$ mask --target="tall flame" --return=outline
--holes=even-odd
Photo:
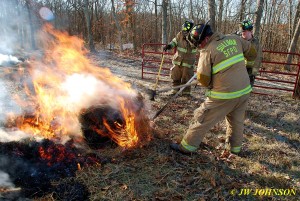
[[[43,33],[43,37],[48,42],[44,44],[46,49],[40,59],[36,58],[32,61],[30,71],[30,82],[27,81],[26,88],[26,101],[19,97],[18,102],[25,108],[29,108],[26,113],[33,114],[24,117],[18,127],[27,133],[31,133],[37,136],[41,136],[48,139],[67,139],[72,135],[81,135],[80,124],[78,118],[82,110],[96,104],[109,104],[111,107],[116,108],[121,112],[125,122],[121,126],[116,122],[114,126],[120,128],[120,131],[114,131],[104,118],[103,122],[108,131],[111,138],[122,147],[133,147],[137,145],[139,138],[136,126],[136,113],[132,107],[127,107],[129,101],[137,96],[136,92],[131,88],[130,84],[123,81],[111,73],[109,69],[96,66],[92,64],[86,56],[87,51],[84,47],[83,40],[69,35],[65,32],[58,31],[49,25],[45,25]],[[102,132],[97,131],[101,136]]]

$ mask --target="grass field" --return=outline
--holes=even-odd
[[[226,126],[224,121],[219,123],[208,132],[199,150],[191,156],[185,156],[170,150],[169,145],[172,141],[180,141],[186,130],[193,115],[193,111],[204,101],[203,89],[199,88],[193,89],[193,98],[179,97],[156,119],[153,134],[153,138],[147,146],[131,150],[123,150],[119,148],[108,148],[100,150],[93,150],[97,155],[109,158],[108,163],[86,168],[78,171],[75,180],[86,185],[90,193],[90,200],[300,200],[300,102],[288,96],[267,96],[251,95],[246,113],[244,139],[243,148],[247,154],[242,157],[221,158],[224,147]],[[154,81],[140,80],[140,63],[135,63],[109,58],[104,61],[95,59],[101,65],[110,66],[112,71],[125,80],[136,86],[143,92],[143,88],[151,87]],[[159,95],[154,102],[147,100],[147,96],[143,94],[151,116],[171,98],[166,94]],[[53,195],[49,194],[42,198],[51,200]],[[168,86],[170,83],[162,83],[159,87]]]
[[[109,146],[98,150],[86,149],[86,153],[90,153],[102,159],[97,165],[78,168],[75,178],[65,178],[58,181],[53,181],[52,185],[60,188],[60,197],[54,193],[49,193],[40,198],[33,199],[38,201],[51,200],[77,200],[78,193],[75,187],[81,184],[88,189],[90,200],[209,200],[300,200],[300,101],[292,98],[290,94],[278,96],[263,96],[252,94],[249,100],[249,104],[246,113],[243,148],[245,156],[222,157],[226,138],[225,134],[226,128],[225,121],[221,121],[209,131],[197,152],[191,156],[182,155],[171,150],[169,146],[171,142],[179,142],[185,133],[193,116],[193,112],[205,100],[203,87],[192,88],[193,98],[178,97],[154,120],[152,139],[146,146],[129,150],[125,150],[116,146]],[[146,109],[150,118],[171,99],[168,92],[157,95],[155,101],[150,101],[146,91],[154,86],[154,79],[141,79],[141,63],[140,58],[134,58],[130,55],[121,56],[111,52],[101,51],[96,54],[90,55],[90,59],[98,66],[109,68],[113,74],[125,81],[131,83],[134,88],[143,95]],[[158,89],[170,86],[170,78],[165,77],[166,82],[159,82]],[[64,190],[62,184],[69,184]]]

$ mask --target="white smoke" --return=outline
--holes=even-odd
[[[7,120],[7,115],[12,114],[19,114],[21,113],[21,109],[11,97],[11,95],[8,91],[4,82],[5,81],[0,80],[0,125]]]
[[[1,22],[0,36],[1,40],[0,41],[0,52],[6,54],[13,54],[15,50],[15,47],[19,47],[20,43],[18,40],[18,27],[23,20],[23,19],[19,18],[18,14],[18,10],[16,9],[16,5],[12,7],[12,1],[4,0],[2,1],[1,2],[1,7],[0,24]]]
[[[21,109],[15,102],[11,97],[11,95],[6,88],[4,81],[0,80],[0,125],[2,125],[6,122],[9,117],[10,114],[19,114],[23,111]],[[20,131],[8,131],[2,130],[4,129],[0,127],[0,141],[2,142],[17,141],[24,138],[30,137],[26,134]]]
[[[0,128],[0,141],[3,142],[19,141],[23,139],[32,138],[32,135],[27,134],[19,130],[13,131],[6,131]],[[43,139],[39,139],[37,140],[41,140]]]
[[[9,188],[13,188],[14,186],[14,185],[11,181],[8,174],[0,170],[0,188],[2,187]]]
[[[20,63],[20,61],[17,57],[10,55],[5,55],[0,53],[0,67],[1,65],[10,64],[15,64]]]
[[[110,86],[104,82],[89,74],[74,74],[67,77],[65,81],[61,85],[61,90],[66,92],[68,96],[67,99],[64,100],[66,104],[72,107],[72,110],[78,111],[83,108],[87,108],[95,104],[100,103],[105,103],[109,105],[114,108],[118,108],[120,102],[115,98],[118,96],[129,98],[137,95],[134,93],[130,93],[125,90],[120,90],[114,89]]]

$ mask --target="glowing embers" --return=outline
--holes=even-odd
[[[21,193],[20,197],[32,198],[44,196],[46,194],[52,192],[57,193],[59,197],[63,197],[65,193],[68,193],[68,190],[64,190],[53,184],[53,181],[57,181],[67,177],[75,177],[76,171],[88,166],[99,166],[104,164],[107,159],[105,158],[100,158],[98,155],[90,153],[86,153],[76,147],[73,141],[69,141],[63,145],[61,144],[56,144],[49,140],[44,140],[40,142],[31,141],[16,142],[0,143],[0,152],[1,170],[9,175],[10,178],[15,187],[20,187]],[[79,191],[78,200],[86,200],[89,193],[86,187],[82,184],[75,181],[67,184],[60,184],[67,188],[76,188],[72,190]],[[85,199],[79,199],[83,194]]]

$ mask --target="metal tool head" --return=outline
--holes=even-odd
[[[147,92],[148,96],[149,94],[149,99],[152,101],[156,100],[155,99],[156,93],[157,95],[156,90],[148,89]]]

